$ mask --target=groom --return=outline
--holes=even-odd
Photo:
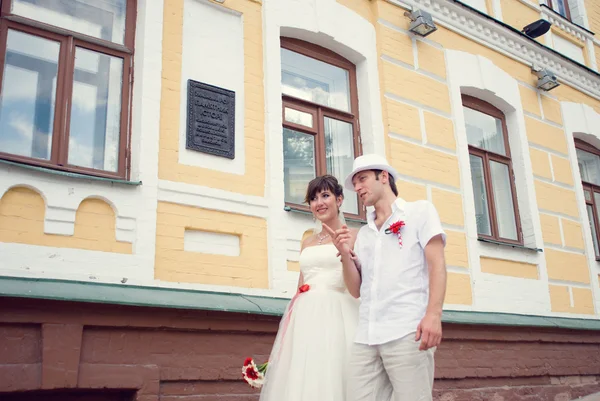
[[[345,187],[356,191],[363,204],[375,208],[367,217],[368,224],[360,229],[353,250],[350,246],[351,236],[347,227],[334,231],[325,226],[342,258],[345,282],[350,293],[361,300],[356,338],[350,355],[347,399],[355,401],[378,401],[383,400],[404,401],[431,400],[434,374],[434,352],[442,337],[441,318],[446,285],[446,272],[444,256],[445,234],[434,206],[428,201],[407,202],[400,198],[395,183],[399,175],[383,157],[372,154],[358,157],[354,162],[352,173],[346,178]]]

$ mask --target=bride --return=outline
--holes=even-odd
[[[259,401],[344,401],[346,397],[346,369],[349,349],[354,340],[358,311],[358,301],[349,294],[344,283],[342,265],[336,249],[327,233],[321,230],[322,222],[334,230],[345,224],[340,208],[343,201],[343,189],[334,176],[326,175],[314,179],[309,183],[305,200],[309,205],[318,225],[314,234],[304,240],[301,247],[298,292],[290,302],[282,318],[269,361],[269,365]],[[357,231],[351,230],[352,238],[349,244],[353,245]]]

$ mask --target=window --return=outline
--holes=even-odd
[[[509,243],[522,244],[522,238],[514,180],[505,116],[500,110],[478,99],[463,95],[464,114],[469,150],[471,171],[475,205],[477,228],[479,237]]]
[[[548,7],[549,7],[556,12],[564,17],[568,19],[571,19],[570,11],[568,3],[568,0],[548,0]]]
[[[0,34],[0,158],[55,169],[113,178],[128,178],[128,140],[131,70],[134,36],[135,5],[133,0],[77,0],[4,0],[1,5]]]
[[[600,150],[587,143],[577,139],[575,141],[578,163],[585,197],[588,219],[590,226],[596,259],[600,261],[600,253],[599,246],[600,240],[599,223],[600,191]]]
[[[285,199],[287,204],[301,208],[309,181],[319,175],[330,174],[336,176],[340,182],[351,172],[354,158],[360,154],[358,119],[358,107],[355,66],[347,60],[330,51],[315,45],[288,38],[281,38],[281,66],[282,99]],[[342,210],[350,216],[363,217],[357,196],[354,192],[345,190],[345,199]]]

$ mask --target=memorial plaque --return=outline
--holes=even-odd
[[[193,150],[231,159],[235,159],[235,92],[188,79],[188,96],[186,148]]]

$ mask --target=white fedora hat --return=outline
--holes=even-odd
[[[346,178],[344,183],[345,189],[354,190],[354,186],[352,182],[353,177],[359,172],[367,170],[382,170],[386,171],[397,181],[399,177],[398,173],[388,162],[384,157],[376,154],[366,154],[368,155],[363,155],[356,158],[353,163],[353,170]]]

